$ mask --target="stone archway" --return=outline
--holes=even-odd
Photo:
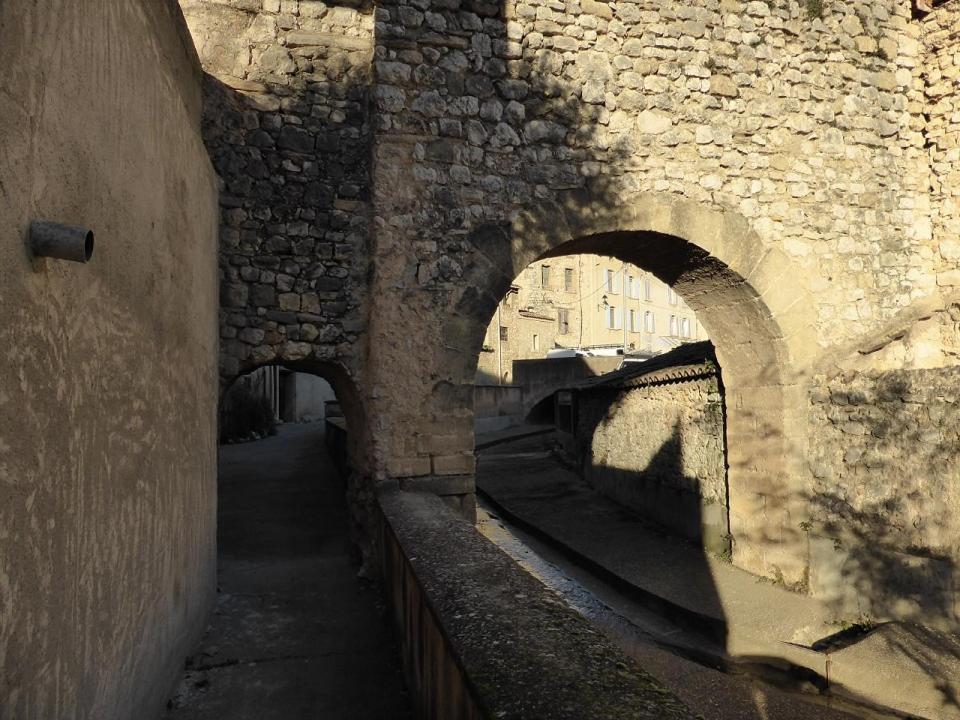
[[[744,218],[679,199],[640,193],[617,204],[599,201],[583,190],[562,195],[558,201],[520,214],[508,225],[485,225],[472,232],[474,244],[483,256],[473,277],[482,296],[497,295],[507,274],[511,279],[533,261],[547,257],[583,253],[606,255],[637,265],[676,288],[694,310],[715,343],[726,389],[731,534],[734,541],[734,562],[740,567],[799,586],[805,583],[807,560],[801,524],[806,518],[803,461],[806,444],[803,381],[806,363],[815,345],[809,297],[787,256],[763,243]],[[482,316],[477,324],[484,327],[489,316]]]
[[[347,500],[351,511],[351,538],[358,546],[366,563],[371,561],[375,555],[373,548],[376,536],[373,486],[371,478],[374,472],[369,451],[371,446],[370,428],[363,397],[356,379],[342,364],[332,361],[320,361],[313,358],[286,359],[282,355],[264,362],[243,364],[241,373],[221,376],[220,403],[236,379],[263,367],[278,366],[290,371],[311,374],[326,380],[331,386],[343,412],[348,431],[346,435],[346,452],[349,471],[346,481]]]

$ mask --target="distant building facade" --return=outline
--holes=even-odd
[[[667,351],[683,343],[707,339],[707,335],[692,309],[668,286],[650,274],[633,265],[606,256],[580,254],[547,259],[531,264],[515,281],[501,302],[488,327],[478,363],[477,382],[481,384],[510,384],[513,380],[513,360],[544,358],[551,349],[577,349],[601,353],[621,353],[653,356]]]

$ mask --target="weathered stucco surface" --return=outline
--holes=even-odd
[[[0,5],[0,229],[0,306],[0,511],[0,717],[15,719],[150,717],[159,711],[186,653],[203,628],[215,581],[216,231],[216,182],[200,138],[201,73],[177,5],[168,0],[53,0]],[[35,218],[82,224],[96,232],[94,259],[87,265],[30,258],[26,244],[28,223]]]

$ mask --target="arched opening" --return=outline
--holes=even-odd
[[[328,415],[343,417],[330,382],[317,375],[289,370],[281,366],[272,365],[262,367],[237,379],[224,395],[220,407],[219,429],[221,443],[260,439],[265,436],[275,434],[279,423],[323,423]]]
[[[526,415],[524,423],[528,425],[552,425],[557,423],[556,412],[556,404],[555,395],[551,394],[543,399],[536,403]]]
[[[763,250],[758,238],[741,218],[714,212],[683,201],[646,196],[617,208],[577,196],[561,207],[542,208],[542,212],[517,218],[510,233],[502,226],[486,226],[475,231],[473,240],[488,262],[477,264],[490,279],[485,284],[489,296],[502,297],[510,289],[514,277],[533,262],[585,254],[609,257],[641,268],[675,290],[691,308],[715,346],[725,392],[729,524],[735,564],[753,572],[782,579],[788,585],[803,586],[808,561],[800,527],[806,517],[800,468],[804,452],[800,361],[805,343],[812,342],[803,294],[790,273],[791,263],[776,251]],[[497,311],[491,298],[485,321]]]
[[[730,553],[729,510],[721,371],[712,346],[694,311],[673,288],[637,266],[609,256],[581,253],[570,255],[555,254],[535,261],[515,278],[487,330],[476,376],[475,426],[478,446],[521,439],[552,427],[557,476],[575,467],[589,487],[670,533],[684,537],[726,557]],[[516,398],[523,413],[512,416],[488,400],[497,391],[510,408]],[[488,385],[502,371],[514,378],[511,384]],[[504,426],[491,437],[490,424],[497,418]],[[486,493],[484,472],[477,477],[481,493]]]

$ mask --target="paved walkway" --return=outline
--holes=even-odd
[[[323,445],[322,425],[283,426],[278,436],[260,441],[221,448],[219,491],[219,597],[212,621],[168,714],[167,720],[401,720],[412,717],[399,668],[398,655],[379,594],[370,584],[356,578],[357,566],[347,538],[348,520],[343,487]]]
[[[811,643],[837,631],[837,617],[821,602],[769,584],[684,542],[665,536],[610,500],[594,492],[578,475],[563,468],[550,454],[551,435],[538,435],[495,444],[480,452],[477,486],[506,518],[561,550],[563,554],[645,607],[698,634],[707,641],[693,650],[712,653],[717,661],[783,668],[788,666],[813,671],[815,684],[830,678],[830,690],[936,720],[960,717],[960,638],[908,625],[890,623],[881,627],[856,644],[827,653],[811,650]]]

